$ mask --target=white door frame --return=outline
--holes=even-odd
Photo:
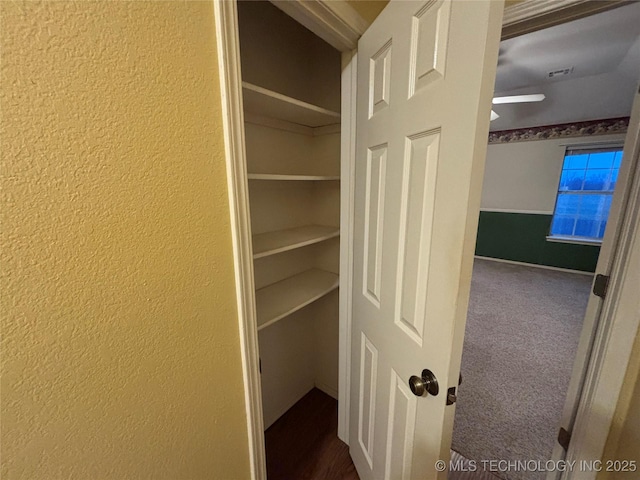
[[[630,262],[640,246],[640,90],[635,97],[624,147],[624,156],[619,183],[614,194],[609,222],[618,228],[607,229],[603,243],[613,246],[599,258],[596,272],[610,277],[607,294],[604,300],[596,299],[592,294],[586,314],[584,328],[593,332],[591,345],[580,345],[572,376],[571,385],[576,390],[568,392],[568,396],[574,395],[573,404],[566,404],[563,420],[571,433],[571,440],[565,459],[572,462],[600,460],[604,451],[635,340],[640,324],[637,295],[623,295],[637,281],[638,267]],[[593,471],[582,471],[578,468],[561,474],[549,475],[548,479],[594,480],[599,472]],[[559,445],[554,451],[553,460],[562,459],[564,453]]]
[[[266,469],[257,330],[244,132],[237,11],[236,1],[214,0],[215,23],[225,146],[238,316],[245,396],[251,477],[257,480],[266,480]],[[625,264],[638,234],[637,222],[640,210],[640,102],[636,102],[624,150],[633,153],[628,163],[631,175],[626,193],[620,195],[626,206],[617,235],[616,252],[610,265],[611,278],[609,294],[600,313],[609,327],[599,329],[594,345],[594,356],[590,363],[574,427],[573,437],[567,458],[586,458],[598,451],[600,456],[605,444],[625,372],[634,338],[630,332],[637,331],[640,320],[632,315],[619,315],[628,307],[621,302],[618,293],[624,288],[630,266]],[[341,218],[339,354],[339,437],[347,443],[349,439],[348,425],[351,313],[352,252],[355,137],[356,56],[351,39],[356,26],[339,18],[340,13],[328,7],[328,3],[320,0],[296,0],[287,3],[304,14],[312,4],[316,12],[327,8],[335,18],[320,15],[308,16],[313,25],[307,27],[323,38],[351,38],[338,48],[343,54],[342,94],[341,173]],[[558,0],[526,0],[505,10],[505,18],[512,18],[511,26],[537,19],[538,28],[544,28],[554,21],[541,15],[549,12],[549,5],[558,5]],[[585,4],[584,0],[562,0],[562,5],[554,10],[555,14]],[[594,479],[595,475],[564,477],[574,479]],[[510,16],[510,10],[519,6],[518,17]],[[588,426],[598,416],[597,425]]]
[[[342,68],[341,131],[341,227],[340,262],[339,266],[340,276],[339,299],[339,352],[338,425],[338,437],[349,445],[349,422],[351,355],[352,297],[353,259],[353,240],[355,197],[355,159],[356,137],[357,51],[342,52]]]
[[[266,480],[266,460],[264,442],[264,429],[259,362],[259,354],[254,283],[253,261],[244,129],[244,116],[242,98],[242,84],[238,27],[237,5],[235,1],[215,0],[214,8],[218,62],[227,172],[230,215],[235,272],[235,281],[243,377],[245,388],[245,403],[247,422],[248,444],[251,478],[257,480]]]

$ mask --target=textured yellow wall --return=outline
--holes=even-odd
[[[627,479],[631,480],[640,477],[640,380],[640,373],[636,373],[635,387],[633,392],[629,401],[629,406],[625,416],[623,425],[617,448],[616,453],[612,458],[622,460],[634,461],[638,470],[632,474],[631,472],[619,473],[613,476],[617,479]],[[636,372],[638,371],[636,366]]]
[[[361,17],[371,24],[388,3],[389,0],[345,0],[348,5],[349,5],[357,11]]]
[[[627,369],[610,430],[603,456],[603,461],[635,461],[637,471],[615,472],[603,471],[597,475],[598,480],[637,480],[640,476],[640,336],[640,330],[636,336],[632,353]]]
[[[0,5],[1,93],[1,209],[2,405],[2,479],[245,479],[249,477],[246,424],[236,310],[212,2],[39,2],[1,1]]]

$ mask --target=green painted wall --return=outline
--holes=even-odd
[[[551,242],[546,240],[553,215],[512,213],[481,211],[479,221],[478,234],[476,246],[476,255],[481,256],[591,272],[595,272],[600,247],[596,246]]]

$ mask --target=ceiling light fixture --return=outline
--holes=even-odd
[[[494,105],[503,104],[523,103],[540,102],[546,98],[544,94],[541,93],[539,94],[522,95],[510,96],[494,97],[492,102]]]

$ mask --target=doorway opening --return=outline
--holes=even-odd
[[[355,471],[345,443],[338,439],[338,331],[340,220],[340,159],[341,53],[281,10],[275,2],[238,1],[237,5],[244,120],[242,149],[246,152],[247,189],[253,273],[250,288],[255,296],[256,324],[256,352],[259,357],[261,402],[258,408],[262,413],[267,476],[270,480],[298,478],[335,478],[335,471]]]
[[[229,74],[232,78],[222,78],[223,92],[237,97],[229,102],[228,97],[224,99],[229,106],[227,107],[232,113],[227,112],[227,122],[236,122],[242,118],[239,98],[241,98],[243,88],[245,90],[245,127],[250,124],[258,128],[246,128],[247,133],[250,129],[253,139],[248,138],[245,145],[245,129],[239,128],[239,125],[225,126],[225,130],[231,128],[231,133],[226,132],[227,137],[231,138],[233,152],[228,153],[231,204],[232,204],[232,219],[240,224],[234,227],[234,253],[236,257],[236,264],[242,266],[238,269],[241,272],[237,274],[240,329],[243,343],[243,364],[246,383],[246,389],[248,423],[253,426],[249,428],[250,442],[250,449],[252,449],[253,468],[258,478],[263,478],[265,473],[260,471],[265,464],[264,457],[261,458],[264,446],[263,442],[262,413],[265,413],[266,422],[269,425],[273,425],[286,417],[286,415],[279,417],[281,413],[297,403],[295,399],[288,402],[273,402],[286,389],[280,389],[281,385],[290,385],[302,379],[305,381],[304,387],[296,390],[298,399],[310,392],[315,394],[313,389],[324,390],[331,397],[333,392],[327,392],[327,383],[321,382],[315,378],[309,382],[310,377],[315,377],[318,371],[315,367],[318,364],[313,356],[318,353],[326,355],[328,350],[318,349],[308,342],[284,341],[281,344],[284,347],[298,348],[300,355],[287,355],[285,348],[271,348],[271,355],[262,356],[268,349],[258,348],[259,336],[262,344],[266,336],[276,336],[280,329],[284,329],[286,325],[294,325],[303,332],[303,338],[309,339],[310,336],[313,341],[320,340],[318,332],[327,333],[329,330],[315,330],[318,322],[301,320],[306,316],[307,320],[324,316],[333,317],[324,313],[337,311],[333,306],[326,309],[320,307],[326,301],[327,305],[335,304],[336,288],[333,286],[333,282],[329,283],[319,291],[321,292],[318,296],[305,294],[305,298],[300,302],[297,298],[298,289],[289,287],[298,287],[304,283],[298,281],[300,278],[296,278],[296,281],[288,283],[286,290],[288,293],[296,293],[295,295],[285,294],[279,299],[285,301],[267,302],[267,313],[276,313],[273,315],[265,315],[264,302],[262,306],[257,302],[257,315],[254,300],[258,296],[259,290],[267,289],[279,283],[297,277],[297,275],[315,269],[334,275],[326,278],[334,279],[337,274],[336,255],[330,253],[333,249],[330,246],[332,243],[335,245],[337,238],[334,234],[327,237],[314,234],[311,237],[311,242],[308,243],[310,232],[306,229],[302,232],[297,228],[310,226],[308,223],[285,225],[283,221],[295,218],[304,220],[313,219],[312,226],[333,227],[334,231],[338,224],[335,215],[329,224],[323,223],[327,217],[317,215],[325,209],[307,202],[308,198],[327,200],[329,197],[335,200],[339,197],[335,194],[338,190],[329,182],[336,182],[341,168],[343,173],[347,172],[346,176],[349,181],[354,176],[353,153],[356,149],[353,144],[355,135],[343,132],[343,143],[346,137],[352,143],[346,148],[342,145],[343,161],[346,155],[348,161],[343,163],[337,170],[334,163],[340,155],[335,155],[338,150],[334,141],[327,141],[329,145],[334,144],[328,150],[332,159],[329,163],[316,161],[318,152],[313,152],[313,148],[301,150],[292,142],[263,141],[265,137],[257,132],[267,133],[273,139],[281,135],[280,131],[286,132],[289,139],[299,137],[291,137],[289,134],[307,135],[303,143],[307,141],[314,141],[326,135],[336,134],[335,123],[340,116],[340,112],[322,101],[310,98],[297,98],[298,94],[289,91],[289,93],[282,93],[277,85],[267,86],[268,82],[261,82],[265,79],[251,81],[244,77],[244,74],[249,70],[243,64],[243,78],[240,80],[240,68],[220,68],[225,75]],[[349,388],[341,388],[343,380],[346,385],[361,385],[359,391],[367,393],[368,399],[364,404],[360,402],[360,411],[363,405],[368,413],[360,416],[366,420],[360,422],[355,428],[353,419],[358,419],[358,412],[351,414],[347,408],[345,421],[345,405],[353,405],[352,402],[341,402],[339,431],[341,435],[349,435],[352,448],[357,446],[358,440],[360,444],[365,443],[362,447],[367,450],[365,453],[370,455],[370,451],[373,448],[371,432],[373,431],[374,406],[381,410],[386,406],[379,402],[376,406],[373,401],[376,398],[374,387],[369,388],[374,382],[353,382],[353,378],[345,380],[344,375],[340,379],[340,394],[349,393]],[[472,57],[485,63],[470,67],[468,74],[463,76],[464,84],[475,83],[469,82],[470,75],[487,70],[488,64],[493,68],[497,54],[499,9],[494,4],[488,3],[489,11],[482,12],[488,20],[483,22],[476,22],[479,25],[494,25],[490,30],[494,34],[491,52],[495,52],[490,57],[487,49],[481,46],[485,53],[470,53],[468,48],[464,49],[464,54],[458,51],[456,55],[451,55],[455,59]],[[280,104],[283,100],[290,106],[300,107],[300,103],[313,106],[313,118],[316,118],[315,113],[329,114],[331,121],[326,124],[306,124],[293,121],[291,118],[280,118],[271,114],[265,114],[259,108],[272,105],[274,103]],[[387,58],[390,49],[385,37],[380,45],[372,45],[372,53],[361,49],[358,58],[373,59],[367,67],[366,62],[363,63],[363,71],[369,72],[370,67],[377,67],[375,75],[364,74],[361,78],[375,79],[380,87],[385,85],[390,63]],[[392,373],[392,392],[398,391],[411,404],[422,409],[434,400],[428,398],[416,399],[420,395],[415,391],[409,391],[405,377],[413,381],[414,377],[424,382],[424,373],[422,379],[410,374],[414,373],[417,362],[402,367],[401,375]],[[233,44],[237,32],[234,17],[228,13],[236,14],[227,10],[222,29],[224,30],[222,39],[230,41],[226,44],[223,42],[219,50],[224,53],[231,52],[231,61],[225,55],[220,55],[221,64],[239,63],[237,48]],[[365,337],[358,336],[361,345],[365,348],[356,348],[355,350],[360,353],[360,360],[351,363],[360,365],[360,372],[368,371],[370,374],[370,379],[376,380],[377,351]],[[355,123],[355,100],[353,97],[356,82],[354,77],[350,78],[351,82],[346,82],[343,72],[343,88],[348,92],[344,99],[342,114],[345,115],[345,122],[342,123],[343,130],[353,130]],[[432,448],[427,450],[429,455],[440,454],[441,457],[447,456],[449,446],[450,420],[453,418],[453,408],[449,408],[450,416],[445,418],[447,422],[446,431],[440,433],[434,429],[416,428],[415,433],[422,434],[424,439],[424,432],[429,431],[434,442],[440,441],[441,446],[447,449],[447,453]],[[415,128],[411,130],[410,141],[415,142],[416,150],[424,153],[425,149],[436,153],[437,149],[429,148],[439,143],[433,141],[438,138],[439,130],[425,128],[421,135],[415,135]],[[443,355],[446,365],[440,366],[440,379],[443,385],[449,384],[450,380],[457,381],[458,372],[455,355]],[[273,73],[273,63],[270,62],[269,56],[275,53],[282,53],[279,49],[265,48],[266,42],[260,44],[257,51],[261,54],[254,56],[255,65],[261,65],[264,72]],[[469,212],[475,214],[475,210],[469,210],[469,206],[464,202],[457,201],[461,198],[456,196],[456,188],[443,189],[453,194],[444,204],[460,206],[455,215],[449,215],[448,219],[470,218],[464,216]],[[383,170],[377,166],[385,162],[382,160],[384,147],[378,141],[377,147],[370,149],[374,164],[373,177],[384,178]],[[262,244],[268,244],[278,238],[276,247],[258,251],[256,257],[255,238],[252,252],[251,239],[252,234],[259,235],[268,235],[260,240],[271,240]],[[275,163],[273,164],[253,162],[265,153],[274,153],[273,157],[279,161],[291,155],[301,161]],[[406,462],[398,461],[404,458],[417,458],[424,464],[425,462],[424,456],[407,457],[406,455],[393,454],[390,458],[395,461],[393,469],[403,470]],[[381,95],[376,104],[380,109],[389,104],[385,101],[389,99],[384,88],[372,89],[374,95]],[[294,230],[296,239],[298,234],[304,233],[305,240],[296,241],[288,234],[284,235],[285,245],[280,244],[283,237],[279,235],[270,238],[270,233],[283,233],[284,230]],[[339,350],[342,355],[351,348],[351,340],[347,338],[345,342],[345,335],[341,335],[339,339],[341,341]],[[347,212],[348,224],[353,224],[354,207],[337,207],[337,211]],[[480,40],[487,36],[479,33],[479,37],[464,42],[451,42],[458,45],[480,45]],[[470,274],[470,262],[467,262],[464,269],[466,272],[458,284],[468,286]],[[475,229],[475,219],[466,222],[465,226],[466,238],[470,238]],[[457,343],[454,345],[459,355],[462,343],[462,329],[456,329]],[[269,25],[269,33],[273,38],[281,38],[282,30],[274,29],[272,24]],[[351,361],[343,355],[339,361],[341,376],[350,367],[344,368],[345,363]],[[262,400],[266,398],[279,408],[265,408],[260,398],[260,391],[263,395]],[[285,67],[276,73],[285,79],[284,86],[291,77]],[[258,374],[258,350],[261,352],[262,390],[260,385],[260,375]],[[291,367],[292,371],[273,369],[274,360],[288,368]],[[414,446],[410,441],[405,443],[403,447],[408,455],[413,452]],[[339,325],[342,330],[351,332],[350,319]],[[442,2],[430,2],[432,13],[444,5]],[[487,82],[482,86],[483,94],[486,100],[491,89]],[[354,202],[354,184],[347,188],[350,192],[347,196],[349,201]],[[463,305],[456,316],[457,319],[464,319],[466,305]],[[352,289],[344,289],[341,291],[340,308],[351,311],[350,306],[347,308],[342,301],[343,290],[352,291]],[[250,190],[253,188],[254,192],[263,192],[258,195],[264,194],[261,201],[256,195],[251,199]],[[413,415],[416,410],[406,409],[399,412],[400,415]],[[293,210],[303,210],[306,215],[299,216],[289,214]],[[481,178],[477,174],[474,189],[478,193]],[[461,16],[461,21],[471,21],[475,17],[472,15]],[[346,55],[342,57],[347,64],[345,69],[353,68]],[[467,33],[474,28],[460,28],[458,33]],[[251,200],[251,223],[248,218],[249,210],[247,201]],[[460,122],[450,122],[451,131],[460,124]],[[473,251],[473,244],[463,246],[470,253]],[[280,312],[270,307],[289,306]],[[447,29],[438,29],[438,33],[446,37]],[[449,44],[444,40],[442,42],[435,42],[435,46],[443,46]],[[456,173],[459,175],[464,165],[456,165]],[[278,219],[278,229],[271,229],[274,226],[272,219]],[[423,362],[430,367],[438,358]],[[454,260],[465,256],[467,259],[470,255],[456,255],[451,257]],[[425,46],[434,48],[434,42],[426,41]],[[449,15],[446,7],[441,13],[443,18]],[[322,311],[319,315],[305,315],[318,310]],[[394,53],[400,50],[398,43],[394,43]],[[446,57],[439,54],[433,56],[434,59],[442,59]],[[230,89],[223,88],[227,80],[232,88]],[[314,325],[313,329],[302,328],[310,323]],[[335,360],[335,356],[327,355],[322,358]],[[398,38],[407,38],[403,35],[406,29],[398,34]],[[440,229],[441,238],[449,238],[451,235],[443,234]],[[436,463],[429,458],[429,469]],[[386,423],[377,422],[383,431]],[[385,451],[380,445],[375,449],[378,452]],[[253,153],[245,158],[245,147],[248,154],[250,149]],[[386,380],[383,390],[390,391]],[[398,8],[405,8],[400,6],[408,4],[398,1]],[[280,208],[268,208],[276,202]],[[413,433],[409,434],[409,427],[407,427],[407,438],[411,438]],[[462,138],[464,135],[450,136],[449,138]],[[255,37],[255,31],[249,30],[251,37]],[[294,370],[300,373],[298,376],[290,374]],[[298,65],[306,65],[307,61],[297,62]],[[325,207],[333,202],[321,202]],[[263,260],[254,266],[253,260]],[[371,282],[372,289],[375,287],[375,278]],[[316,78],[312,75],[307,80],[314,81]],[[410,335],[412,333],[406,328],[402,330]],[[272,295],[264,295],[264,298],[274,298]],[[330,189],[334,193],[324,196]],[[298,361],[301,357],[311,361]],[[359,400],[363,396],[351,395]],[[250,83],[241,86],[242,80]],[[389,369],[385,369],[384,374],[389,375]],[[279,259],[289,258],[289,260],[280,262]],[[264,386],[271,381],[271,388]],[[447,256],[442,255],[435,256],[441,259]],[[257,266],[260,264],[269,266],[264,268]],[[299,195],[293,191],[306,192]],[[404,12],[413,14],[425,12]],[[438,324],[438,317],[432,323]],[[352,237],[352,233],[342,231]],[[433,337],[433,329],[428,332]],[[444,402],[438,406],[445,408]],[[339,263],[343,268],[346,262]],[[347,284],[354,281],[348,278]],[[361,279],[355,282],[362,285]],[[295,299],[294,305],[288,302]],[[333,264],[336,267],[334,271],[331,270]],[[417,386],[419,384],[414,382],[411,386]],[[440,398],[450,399],[448,395]],[[366,290],[364,293],[370,293],[371,289]],[[405,45],[407,53],[410,47]],[[394,199],[396,201],[400,199],[397,195]],[[394,302],[385,302],[388,306]],[[370,458],[365,459],[371,465]],[[281,268],[274,268],[277,263]],[[457,158],[466,158],[466,156],[458,156]],[[407,82],[399,82],[406,86]],[[367,389],[363,389],[362,385],[366,385]],[[312,54],[305,57],[313,58]],[[463,65],[468,66],[468,60]],[[450,178],[455,178],[455,175],[450,175]],[[392,232],[395,238],[397,232]],[[346,272],[342,269],[343,277]],[[224,11],[225,8],[216,7]],[[448,302],[448,304],[455,304],[455,302]],[[405,424],[410,426],[412,424],[407,422]],[[418,33],[419,29],[412,30]],[[305,154],[299,155],[302,150]],[[377,439],[384,438],[378,435]],[[259,19],[264,22],[264,17]],[[272,413],[267,414],[267,409]],[[397,59],[397,53],[393,55]],[[439,68],[444,65],[436,65]],[[345,150],[349,151],[345,156]],[[385,342],[379,342],[382,346]],[[266,373],[268,369],[272,373]],[[357,410],[357,406],[351,410]],[[366,467],[360,470],[366,471]],[[295,81],[291,83],[298,85]],[[346,243],[349,244],[353,238]],[[320,90],[314,91],[317,94]],[[351,84],[351,89],[347,83]],[[251,98],[247,100],[247,95]],[[254,267],[255,267],[255,277],[254,277]],[[392,318],[391,314],[387,318]],[[447,347],[446,342],[443,347]],[[449,372],[444,371],[449,368]],[[380,185],[380,182],[374,183]],[[269,226],[269,229],[263,227]],[[391,429],[389,431],[397,432]],[[416,81],[423,77],[421,76]]]
[[[532,461],[543,462],[557,457],[559,427],[571,428],[575,404],[566,395],[577,398],[594,331],[583,326],[588,303],[592,300],[592,284],[604,229],[617,227],[607,222],[612,193],[616,187],[626,129],[640,71],[640,4],[632,4],[501,42],[495,90],[497,97],[525,96],[526,103],[494,102],[483,189],[476,252],[461,369],[463,383],[459,386],[452,449],[470,461]],[[495,464],[491,473],[502,479],[535,480],[547,478],[548,472],[512,468],[509,463]]]

